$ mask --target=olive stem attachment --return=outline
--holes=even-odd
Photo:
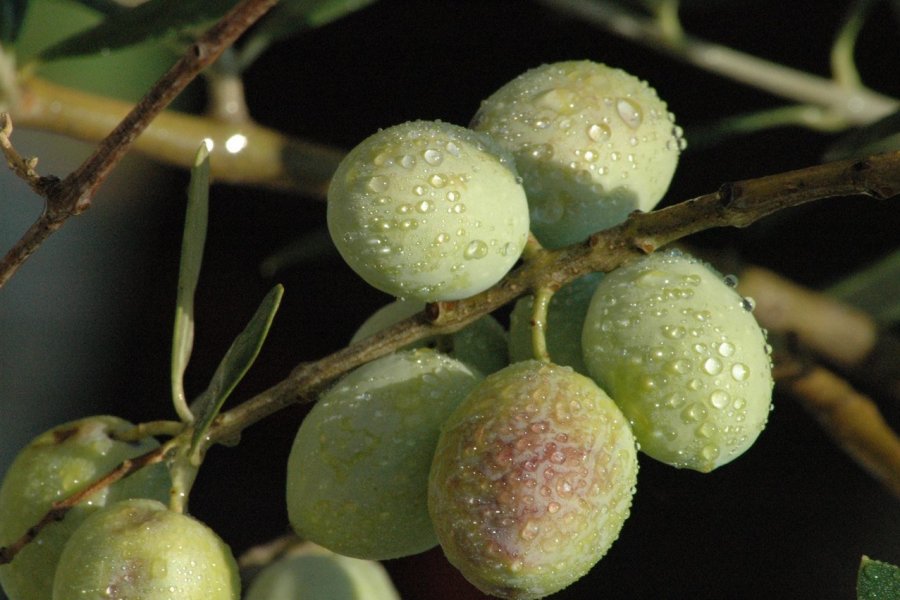
[[[555,292],[552,288],[546,287],[540,287],[534,292],[531,320],[531,334],[533,353],[535,359],[545,362],[550,362],[550,357],[546,341],[546,332],[548,324],[548,315],[550,302]]]

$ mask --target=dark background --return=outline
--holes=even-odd
[[[836,448],[792,398],[778,393],[769,423],[756,445],[740,459],[708,475],[671,469],[642,456],[637,495],[619,540],[589,575],[553,598],[705,599],[780,598],[854,598],[856,570],[861,554],[900,564],[900,504]],[[586,58],[620,67],[650,82],[668,103],[691,144],[691,132],[724,116],[782,105],[785,101],[708,74],[525,0],[472,0],[413,2],[384,0],[345,19],[271,48],[246,75],[248,103],[260,123],[315,141],[348,149],[378,128],[421,117],[466,124],[485,97],[514,76],[541,63]],[[152,184],[141,183],[144,200],[123,219],[114,214],[114,235],[82,255],[63,254],[58,263],[30,266],[16,277],[44,283],[88,260],[129,265],[100,280],[74,277],[71,286],[98,289],[116,301],[112,316],[93,315],[92,326],[59,341],[54,319],[40,319],[26,339],[30,354],[4,354],[0,382],[0,407],[10,416],[13,406],[28,406],[40,417],[18,434],[26,440],[60,421],[97,412],[113,412],[135,421],[169,417],[168,362],[186,174],[154,167]],[[294,241],[324,231],[324,204],[312,198],[216,184],[213,188],[207,249],[197,302],[197,338],[186,386],[199,394],[228,346],[272,284],[285,284],[284,301],[262,355],[230,402],[245,399],[285,377],[300,362],[314,360],[345,345],[359,324],[389,298],[365,286],[331,249],[269,277],[260,274],[261,261]],[[832,199],[784,212],[744,230],[720,230],[695,236],[690,242],[713,251],[738,251],[742,259],[771,268],[808,287],[826,287],[893,249],[900,241],[900,213],[895,202],[856,197]],[[239,447],[212,449],[191,496],[191,512],[217,530],[238,553],[288,530],[283,494],[285,460],[305,407],[282,411],[246,431]],[[816,0],[685,2],[684,25],[690,33],[827,77],[830,42],[849,3]],[[725,181],[750,178],[815,164],[836,137],[793,127],[728,139],[707,148],[688,146],[664,204],[712,191]],[[864,81],[890,95],[900,96],[898,21],[884,2],[864,27],[857,54]],[[386,563],[404,599],[482,598],[434,552]],[[67,365],[41,359],[38,337],[63,347],[78,369],[63,389],[28,388],[16,374],[27,359],[30,377],[51,382]],[[91,211],[59,234],[90,240]],[[68,288],[52,293],[43,288],[42,298],[66,306]],[[51,393],[70,396],[68,408],[52,409]],[[883,406],[888,421],[900,428],[898,406]],[[4,430],[16,426],[0,413]]]

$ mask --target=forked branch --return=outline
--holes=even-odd
[[[278,0],[243,0],[199,38],[179,61],[163,75],[142,99],[98,146],[89,158],[63,180],[44,187],[40,192],[46,201],[46,207],[39,219],[31,226],[0,262],[0,287],[2,287],[35,250],[72,216],[79,214],[89,208],[96,191],[129,149],[137,136],[146,129],[150,122],[205,68],[217,59],[226,48],[230,47],[239,36],[275,4]]]

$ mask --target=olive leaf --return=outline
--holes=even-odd
[[[889,327],[900,322],[900,248],[895,250],[872,264],[864,267],[828,288],[826,292],[836,299],[859,308],[874,318],[879,324]]]
[[[306,30],[322,26],[376,2],[373,0],[281,0],[271,11],[260,20],[242,47],[239,61],[241,69],[247,68],[267,48],[274,43]]]
[[[255,360],[267,335],[283,295],[283,286],[277,285],[270,290],[245,328],[235,339],[216,370],[207,388],[193,404],[192,409],[196,417],[191,447],[192,453],[197,448],[227,398],[249,369]]]
[[[182,420],[191,422],[192,416],[186,402],[183,384],[183,376],[191,355],[194,336],[194,298],[200,271],[206,236],[208,215],[208,196],[210,172],[208,147],[203,143],[197,154],[191,172],[181,254],[179,275],[177,288],[176,309],[171,356],[170,377],[173,401],[176,411]]]
[[[854,130],[843,136],[830,146],[823,157],[824,161],[831,161],[862,157],[877,153],[900,149],[900,110],[891,114],[869,125]]]
[[[900,568],[891,564],[882,562],[863,556],[860,563],[857,580],[857,600],[892,600],[900,598]]]
[[[39,56],[45,60],[85,55],[131,46],[150,39],[157,39],[193,26],[198,26],[220,17],[236,4],[238,0],[149,0],[132,9],[108,11],[107,17],[97,25],[66,39],[43,50]],[[108,3],[91,2],[98,8]]]
[[[14,42],[19,34],[28,6],[28,0],[0,0],[0,43],[7,44]]]
[[[126,10],[128,9],[114,0],[75,0],[79,3],[100,13],[107,15]]]

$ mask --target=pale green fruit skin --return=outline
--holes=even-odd
[[[111,598],[151,600],[237,600],[240,596],[240,583],[237,566],[229,547],[207,526],[191,517],[168,510],[166,506],[156,500],[132,499],[113,504],[89,516],[72,535],[62,553],[53,586],[53,600],[82,600],[86,598]]]
[[[360,143],[343,159],[335,173],[328,192],[327,221],[332,240],[348,265],[373,287],[400,298],[409,298],[427,302],[465,298],[482,291],[499,281],[512,267],[523,250],[528,234],[528,205],[511,160],[489,138],[458,126],[442,122],[414,121],[381,130]]]
[[[343,555],[376,560],[394,558],[423,552],[437,544],[428,514],[426,496],[429,467],[441,424],[482,376],[459,361],[424,348],[387,355],[348,374],[318,400],[299,428],[288,459],[287,488],[288,515],[294,530],[302,537]]]
[[[321,548],[284,557],[266,567],[252,580],[244,600],[400,600],[400,596],[382,565],[375,561],[365,560],[339,555]]]
[[[549,305],[545,338],[550,360],[556,364],[572,367],[575,371],[584,375],[589,375],[582,357],[581,338],[585,315],[593,293],[603,274],[599,273],[592,273],[579,278],[563,287],[553,295]],[[509,348],[510,362],[516,362],[535,358],[533,349],[531,321],[533,310],[533,296],[526,296],[518,300],[510,315]]]
[[[626,420],[614,403],[594,382],[569,368],[533,361],[516,363],[486,378],[444,424],[432,466],[429,483],[429,509],[445,556],[468,580],[484,592],[506,598],[528,599],[542,597],[564,588],[585,574],[610,549],[629,513],[638,467],[635,442]]]
[[[443,341],[438,345],[436,338],[426,338],[406,348],[411,348],[437,345],[440,350],[473,367],[483,374],[489,374],[499,370],[509,364],[507,334],[502,325],[490,315],[486,315],[450,336],[448,340]],[[424,310],[426,303],[410,300],[396,300],[373,313],[360,327],[352,337],[351,343],[367,338],[406,318]],[[442,344],[449,341],[447,349]]]
[[[723,278],[698,260],[680,253],[658,252],[608,274],[598,286],[588,311],[583,334],[584,359],[593,377],[611,394],[629,419],[641,449],[651,457],[673,466],[707,472],[727,463],[749,449],[764,428],[770,409],[773,383],[770,358],[762,330],[737,293],[723,282]]]
[[[0,492],[0,546],[9,545],[22,536],[48,512],[54,502],[61,500],[82,489],[114,468],[125,459],[136,457],[158,447],[158,442],[150,439],[133,444],[112,440],[109,434],[127,430],[134,426],[125,420],[111,416],[95,416],[60,425],[36,437],[17,456],[4,477]],[[0,582],[10,600],[45,600],[51,596],[54,571],[65,542],[88,515],[113,502],[132,497],[147,497],[167,501],[171,484],[165,466],[160,464],[145,468],[98,492],[66,513],[65,518],[44,528],[36,538],[19,552],[11,563],[0,566]]]
[[[488,134],[513,153],[529,199],[532,232],[544,246],[555,248],[582,241],[592,233],[621,223],[632,210],[650,211],[660,200],[670,185],[684,141],[666,105],[646,83],[620,70],[589,61],[569,61],[545,65],[529,70],[505,85],[484,101],[473,119],[471,128]]]

